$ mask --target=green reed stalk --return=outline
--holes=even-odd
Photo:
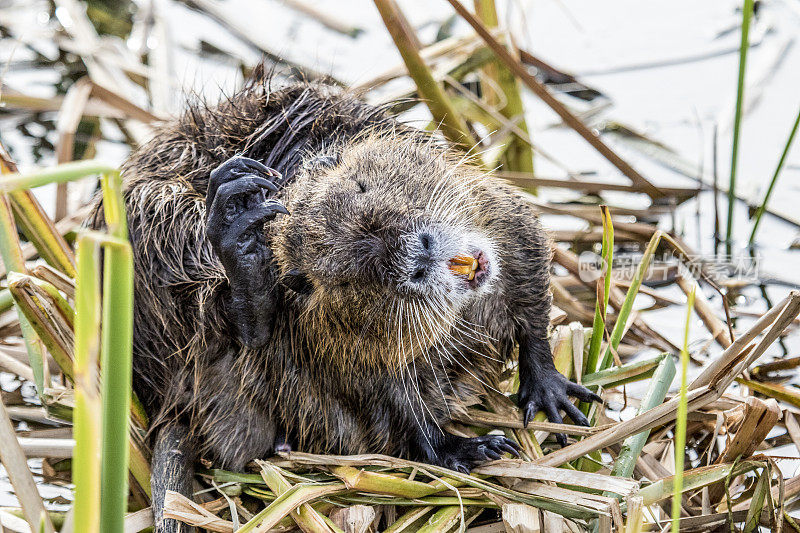
[[[41,169],[24,174],[14,173],[4,176],[0,183],[0,192],[7,193],[24,189],[30,189],[52,183],[63,183],[91,175],[104,174],[110,172],[116,172],[115,168],[101,162],[93,160],[87,160],[78,162],[67,163],[48,168]]]
[[[765,195],[764,199],[754,215],[754,223],[749,240],[750,245],[754,243],[755,236],[762,217],[766,209],[767,204],[772,193],[778,177],[782,169],[789,152],[794,139],[800,125],[800,110],[799,110],[793,126],[784,148]]]
[[[76,311],[74,363],[75,403],[73,414],[73,430],[76,443],[72,463],[72,478],[75,485],[75,497],[73,509],[73,521],[86,533],[99,533],[100,522],[101,430],[101,401],[99,395],[98,372],[99,338],[97,333],[100,329],[99,243],[91,236],[81,235],[77,241],[77,274],[75,300]]]
[[[103,404],[102,474],[101,479],[101,527],[104,532],[122,532],[124,528],[124,518],[127,507],[129,452],[129,426],[131,399],[133,309],[133,259],[131,247],[127,240],[127,229],[119,171],[106,173],[103,178],[104,212],[110,235],[105,240],[103,284],[103,303],[101,341],[102,348],[101,357]]]
[[[687,397],[688,382],[687,371],[689,362],[688,343],[692,313],[696,291],[696,284],[688,295],[687,308],[683,347],[680,354],[681,370],[680,398],[677,411],[675,435],[675,466],[674,487],[672,503],[672,532],[679,532],[683,483],[687,419],[688,402]]]
[[[749,29],[753,11],[754,0],[744,0],[742,12],[741,40],[740,44],[736,107],[735,111],[730,176],[728,192],[728,206],[726,236],[726,253],[731,256],[732,250],[733,215],[736,199],[736,176],[738,160],[738,151],[742,117],[747,53],[749,46]]]
[[[611,286],[614,234],[613,224],[608,206],[600,206],[602,218],[603,231],[601,255],[603,260],[603,287],[604,291],[602,295],[598,294],[597,298],[591,338],[585,370],[588,373],[593,373],[598,371],[597,365],[599,354],[605,331],[605,319],[607,311]]]

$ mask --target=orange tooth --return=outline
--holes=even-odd
[[[453,272],[460,275],[468,276],[474,272],[469,265],[449,265],[449,269]]]
[[[457,256],[451,259],[448,268],[453,272],[457,274],[467,276],[470,281],[474,279],[476,271],[478,267],[478,262],[473,256],[460,255],[462,256]]]
[[[450,260],[450,263],[457,265],[472,265],[476,260],[471,256],[465,255],[461,255],[455,257]]]

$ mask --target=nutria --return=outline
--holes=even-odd
[[[568,396],[590,401],[598,397],[560,375],[554,367],[548,341],[550,250],[536,213],[516,189],[490,177],[435,136],[407,126],[351,94],[320,84],[296,84],[273,90],[262,76],[216,107],[195,105],[174,122],[165,123],[152,141],[135,151],[123,167],[129,230],[135,261],[134,387],[151,418],[154,443],[153,496],[158,531],[179,531],[179,523],[161,518],[166,489],[190,494],[193,461],[202,455],[225,469],[241,469],[250,460],[269,456],[278,447],[318,453],[383,453],[428,462],[463,471],[517,449],[501,435],[466,439],[441,429],[497,379],[518,345],[520,377],[519,402],[526,422],[540,409],[553,421],[561,423],[560,408],[577,423],[588,423]]]

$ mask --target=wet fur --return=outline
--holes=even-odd
[[[177,448],[188,447],[226,469],[241,469],[250,460],[271,455],[277,434],[284,432],[294,450],[340,454],[381,453],[434,462],[430,450],[406,437],[418,431],[420,420],[444,427],[453,412],[477,400],[485,385],[492,385],[522,335],[546,339],[549,309],[549,245],[534,212],[514,188],[487,178],[430,136],[398,123],[382,110],[328,86],[300,84],[272,91],[267,81],[257,81],[216,107],[194,106],[176,121],[165,124],[151,142],[137,150],[124,166],[126,205],[135,266],[134,387],[151,417],[154,434],[163,428]],[[407,306],[403,315],[372,289],[379,279],[331,292],[325,264],[310,264],[312,233],[337,232],[324,224],[345,224],[350,234],[364,232],[357,249],[352,242],[332,240],[330,246],[341,247],[336,273],[364,268],[359,259],[379,246],[381,231],[397,232],[410,216],[402,210],[356,202],[344,190],[338,200],[301,215],[297,208],[338,172],[368,177],[370,187],[384,188],[377,195],[402,196],[404,189],[425,186],[420,169],[452,177],[447,185],[460,200],[447,207],[491,238],[501,271],[488,293],[430,327],[418,316],[399,347],[397,333],[386,332],[383,324],[408,319],[414,309]],[[261,161],[284,175],[278,196],[294,214],[271,221],[266,228],[275,257],[275,279],[301,268],[306,288],[299,293],[278,282],[271,288],[277,320],[268,345],[259,350],[246,349],[238,340],[226,306],[227,276],[205,237],[205,196],[210,172],[236,153]],[[412,345],[415,336],[418,346],[447,332],[427,353]],[[186,490],[186,479],[156,489]],[[94,215],[94,226],[101,226],[101,206]],[[371,157],[352,156],[356,150],[367,150]],[[380,318],[374,323],[363,319],[366,313]],[[361,306],[348,305],[356,297]]]

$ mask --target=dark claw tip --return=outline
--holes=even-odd
[[[558,444],[562,447],[566,447],[567,443],[566,435],[562,434],[556,434],[556,440]]]
[[[526,429],[529,424],[530,421],[533,417],[535,412],[532,406],[529,405],[524,408],[523,413],[523,425]]]
[[[507,452],[519,458],[520,456],[519,449],[519,445],[515,442],[508,439],[505,439],[506,442],[502,445],[502,449]]]

